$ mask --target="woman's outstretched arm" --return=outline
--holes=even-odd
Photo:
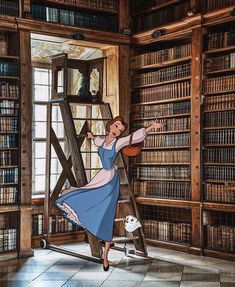
[[[137,130],[133,133],[132,142],[133,144],[141,142],[145,139],[148,133],[153,129],[159,129],[163,127],[167,123],[159,123],[155,121],[152,125],[151,125],[146,128],[142,128]],[[117,152],[123,148],[124,147],[129,145],[130,137],[130,135],[123,137],[119,139],[118,140],[116,146],[116,150]]]

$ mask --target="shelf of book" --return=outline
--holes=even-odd
[[[202,10],[205,14],[206,13],[216,10],[219,10],[226,7],[233,7],[235,3],[235,1],[233,0],[204,0],[206,1],[201,1],[203,6],[202,5]]]
[[[190,80],[190,77],[185,77],[177,79],[176,79],[165,81],[155,83],[151,84],[146,84],[133,86],[132,89],[137,89],[147,87],[160,86],[168,84],[181,82],[185,81]]]
[[[174,243],[191,246],[192,240],[192,218],[191,209],[186,207],[157,205],[148,205],[142,204],[138,206],[141,211],[142,217],[141,223],[143,227],[146,239],[151,239],[169,243]]]
[[[0,259],[16,257],[18,256],[20,232],[19,224],[21,215],[19,211],[20,199],[20,180],[18,175],[20,168],[20,155],[19,151],[20,139],[19,117],[20,111],[20,106],[19,102],[20,96],[20,83],[19,85],[20,75],[19,38],[18,33],[13,31],[1,31],[0,34],[0,127],[0,200]],[[9,2],[2,5],[11,5],[10,2],[17,2],[15,1],[7,1]]]
[[[179,102],[189,100],[192,98],[187,96],[181,96],[183,97],[173,98],[163,100],[155,101],[146,102],[148,101],[136,103],[132,103],[132,106],[150,105],[155,105],[159,103],[160,105],[160,103],[164,103]]]
[[[19,215],[18,217],[18,212],[12,211],[14,212],[7,212],[7,211],[4,213],[0,213],[0,258],[3,253],[7,256],[7,252],[17,251],[18,247],[18,229],[19,231],[18,222]]]
[[[214,210],[203,210],[203,229],[204,243],[205,247],[209,250],[214,250],[221,251],[225,253],[231,253],[235,255],[235,212],[224,211]]]
[[[216,49],[216,48],[211,50],[205,51],[204,54],[207,55],[220,54],[220,53],[222,54],[226,52],[230,52],[235,50],[235,45],[230,45],[232,46],[229,46],[221,48]]]
[[[194,207],[198,207],[200,204],[200,202],[193,201],[189,200],[185,200],[181,198],[180,200],[178,199],[169,198],[165,197],[166,198],[160,198],[152,196],[147,195],[145,196],[136,196],[135,198],[137,203],[143,205],[165,206],[180,207],[184,208],[185,207],[189,208]]]
[[[136,3],[134,10],[139,9],[140,13],[134,13],[132,17],[132,28],[135,33],[145,31],[166,24],[175,22],[186,17],[187,17],[187,13],[190,9],[190,0],[172,1],[173,0],[160,4],[158,1],[157,5],[152,2],[151,3],[147,2]],[[147,5],[151,6],[145,10],[143,7]]]
[[[143,13],[146,14],[153,12],[154,12],[163,8],[165,8],[169,6],[177,3],[183,0],[169,0],[167,1],[159,1],[157,5],[156,4],[155,6],[153,1],[145,1],[145,3],[144,4],[142,0],[142,4],[141,7],[138,6],[139,3],[136,4],[132,3],[133,6],[132,9],[131,15],[133,16],[137,16],[143,14]],[[139,8],[142,10],[140,11],[135,11],[136,9],[138,10]],[[134,6],[135,5],[136,5],[136,7]],[[145,5],[147,6],[142,6]]]
[[[44,1],[42,4],[41,1],[33,0],[30,4],[30,11],[32,19],[54,23],[78,27],[111,32],[118,33],[119,29],[119,21],[118,14],[117,10],[106,11],[108,9],[91,9],[91,6],[87,5],[86,8],[82,7],[75,8],[76,5],[64,5],[64,3],[59,2],[59,6],[57,1]],[[112,1],[116,3],[115,6],[118,7],[117,0]],[[108,3],[104,1],[102,1],[98,3]]]
[[[83,9],[89,11],[98,11],[102,13],[106,13],[117,14],[118,12],[118,0],[114,0],[106,1],[105,0],[97,1],[81,0],[83,1],[75,0],[74,1],[68,0],[46,0],[45,2],[49,4],[56,4],[57,7],[64,7],[62,8],[68,7],[70,8],[82,10]],[[33,0],[34,4],[35,3],[41,4],[41,0]]]
[[[205,200],[202,204],[203,211],[204,210],[209,210],[214,211],[212,210],[222,211],[235,212],[235,205],[231,203],[229,203],[229,202],[225,204],[222,202],[205,202]]]
[[[167,61],[159,62],[152,64],[151,64],[140,66],[140,63],[138,63],[138,65],[134,63],[131,63],[131,69],[136,70],[141,70],[159,68],[167,67],[172,66],[177,64],[181,64],[187,62],[189,62],[191,59],[191,57],[183,57],[185,58],[176,59]]]
[[[1,1],[0,4],[0,14],[12,16],[14,17],[18,17],[19,15],[19,0],[9,0],[7,1]]]

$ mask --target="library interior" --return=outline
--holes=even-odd
[[[94,287],[235,287],[235,0],[1,0],[0,5],[0,287],[63,287],[87,286]]]

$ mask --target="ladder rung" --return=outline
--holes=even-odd
[[[121,203],[129,203],[130,202],[130,198],[128,195],[127,197],[123,198],[125,197],[119,199],[118,201],[119,205]]]
[[[114,237],[112,241],[114,243],[120,243],[131,242],[131,241],[139,239],[139,236],[135,236],[133,237]]]
[[[117,222],[121,222],[125,220],[124,216],[123,218],[115,218],[115,220],[113,221]]]

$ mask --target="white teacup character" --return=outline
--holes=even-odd
[[[136,230],[140,227],[141,227],[140,221],[135,216],[131,215],[127,215],[125,218],[124,223],[125,230],[130,233],[134,232]]]

